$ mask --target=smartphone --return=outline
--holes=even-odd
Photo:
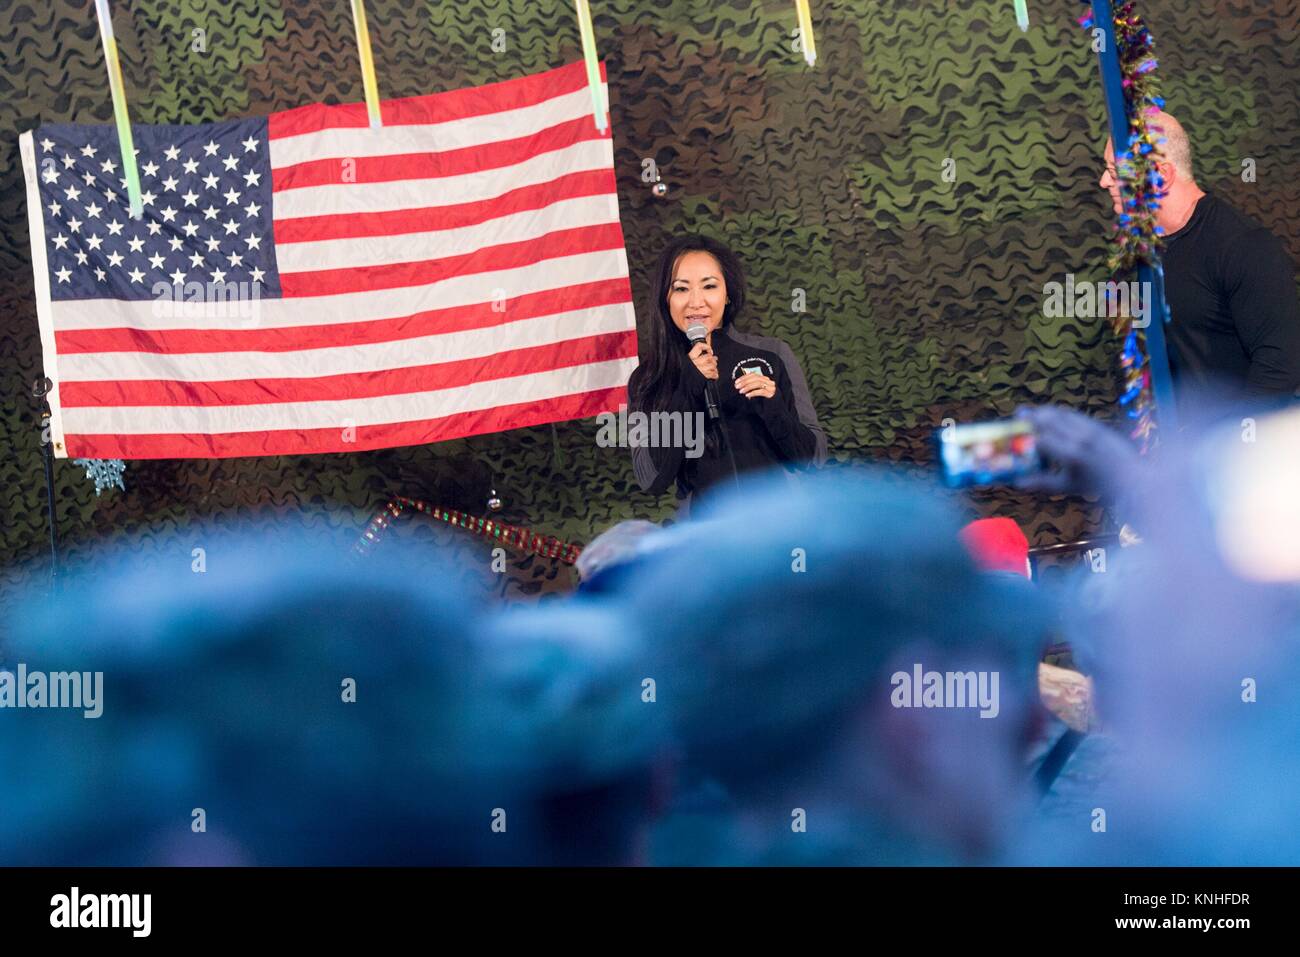
[[[946,484],[953,488],[1005,483],[1040,470],[1042,465],[1032,424],[1024,419],[1008,418],[983,422],[946,425],[935,431],[939,462]]]

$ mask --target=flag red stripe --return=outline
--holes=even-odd
[[[540,403],[526,402],[420,421],[355,427],[355,441],[344,442],[342,429],[274,430],[242,433],[196,434],[108,435],[67,434],[64,439],[69,458],[125,459],[212,458],[271,455],[345,453],[400,446],[417,445],[553,422],[585,418],[616,409],[626,403],[626,386],[570,395]]]
[[[384,126],[429,124],[528,107],[587,86],[584,62],[576,62],[547,72],[466,89],[381,101],[381,116]],[[364,128],[369,126],[367,107],[363,102],[337,105],[314,104],[271,114],[268,118],[268,137],[275,139],[335,128]],[[606,65],[600,62],[601,79],[607,83]]]
[[[55,340],[59,355],[111,352],[140,352],[167,354],[246,352],[281,352],[369,344],[492,327],[520,320],[633,301],[630,283],[626,276],[523,295],[507,300],[505,311],[494,310],[492,302],[422,311],[405,316],[371,321],[244,330],[181,329],[150,331],[128,328],[82,329],[55,332]]]
[[[470,174],[514,165],[545,153],[565,148],[580,142],[609,138],[609,132],[602,134],[595,127],[591,117],[576,118],[526,136],[438,152],[424,152],[349,158],[327,157],[272,169],[272,191],[277,193],[293,189],[342,184],[357,185],[440,178]]]
[[[487,356],[410,367],[305,378],[268,378],[214,381],[141,380],[66,381],[59,385],[63,408],[157,406],[213,407],[359,399],[458,388],[482,382],[631,357],[637,354],[636,332],[631,330],[512,350]]]
[[[442,206],[405,209],[374,213],[333,214],[274,220],[274,239],[277,245],[345,238],[358,238],[455,229],[479,224],[492,219],[530,210],[540,209],[560,200],[604,194],[617,195],[617,183],[612,169],[602,169],[570,173],[548,182],[519,187],[492,199]]]
[[[487,247],[462,255],[430,260],[374,266],[280,274],[282,298],[330,295],[431,284],[451,278],[517,268],[560,257],[624,248],[620,222],[555,231],[537,238]]]

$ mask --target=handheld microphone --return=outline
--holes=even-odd
[[[715,420],[719,419],[718,397],[714,380],[706,378],[705,389],[706,404],[709,418]],[[692,348],[698,343],[706,341],[708,333],[706,326],[701,323],[694,323],[687,328],[686,334]]]

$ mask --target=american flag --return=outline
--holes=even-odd
[[[37,305],[52,412],[52,441],[59,457],[142,459],[344,452],[422,443],[583,417],[618,408],[636,360],[636,335],[609,134],[597,132],[582,62],[546,72],[472,89],[382,102],[383,127],[371,129],[364,104],[310,106],[257,118],[187,126],[133,125],[144,217],[132,220],[115,127],[49,124],[22,135]]]

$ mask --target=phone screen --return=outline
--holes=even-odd
[[[1010,418],[985,422],[949,425],[935,431],[939,460],[947,484],[952,487],[997,484],[1040,470],[1041,465],[1032,424],[1026,420]]]

